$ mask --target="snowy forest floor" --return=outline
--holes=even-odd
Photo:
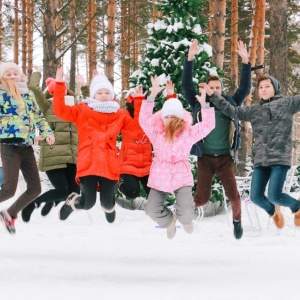
[[[288,209],[284,209],[286,226],[281,230],[276,229],[263,210],[257,209],[262,229],[258,229],[255,220],[254,206],[249,207],[253,227],[250,223],[243,204],[243,215],[244,235],[241,240],[235,240],[225,214],[206,218],[197,224],[193,235],[187,235],[178,222],[177,234],[173,240],[168,240],[164,229],[157,228],[155,223],[142,211],[130,211],[117,206],[117,216],[114,224],[107,224],[99,203],[88,213],[84,211],[73,213],[67,221],[63,222],[58,219],[59,204],[47,217],[40,216],[40,208],[34,211],[30,223],[24,223],[19,215],[16,225],[16,236],[11,236],[0,227],[0,287],[1,299],[19,300],[55,299],[66,299],[79,300],[83,299],[178,300],[186,299],[193,300],[230,300],[235,299],[248,300],[261,299],[265,300],[298,299],[300,243],[300,231],[293,226],[293,218]],[[0,204],[0,210],[7,207],[12,200]],[[24,183],[20,182],[19,192],[25,189]],[[48,187],[43,181],[43,189],[47,191]]]

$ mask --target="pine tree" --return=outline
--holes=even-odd
[[[162,0],[154,6],[160,12],[161,16],[153,23],[148,23],[148,30],[149,38],[144,62],[141,63],[140,69],[132,74],[129,80],[131,83],[131,87],[141,85],[148,89],[151,86],[150,77],[156,75],[160,77],[161,86],[165,84],[166,80],[171,79],[173,82],[178,96],[186,108],[188,107],[181,93],[181,87],[182,67],[192,40],[197,39],[199,43],[202,47],[201,51],[194,60],[194,76],[195,88],[199,82],[204,82],[209,74],[213,74],[217,75],[217,68],[213,67],[209,60],[212,55],[212,49],[207,43],[209,38],[203,34],[202,29],[206,21],[205,17],[200,17],[205,0]],[[156,110],[160,109],[165,99],[164,95],[160,95],[156,100],[157,101]]]

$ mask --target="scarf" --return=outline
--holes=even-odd
[[[96,100],[92,98],[87,98],[82,101],[85,103],[91,108],[95,111],[105,113],[114,113],[116,112],[120,109],[120,105],[115,101],[107,101],[103,102]]]

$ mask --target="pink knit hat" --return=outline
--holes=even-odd
[[[47,86],[48,92],[51,94],[53,94],[56,84],[56,82],[55,78],[51,77],[50,77],[48,78],[47,78],[45,82]]]

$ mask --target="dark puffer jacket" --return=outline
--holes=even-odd
[[[201,106],[195,96],[199,94],[194,87],[193,78],[193,61],[185,61],[183,69],[182,82],[182,87],[184,94],[185,99],[187,100],[192,109],[193,114],[194,122],[198,122],[199,118],[199,114],[201,111]],[[243,64],[242,66],[240,83],[238,88],[232,96],[223,95],[230,104],[234,106],[240,106],[243,102],[251,90],[251,64]],[[229,143],[232,147],[234,154],[234,160],[236,159],[236,155],[240,142],[240,136],[238,128],[239,126],[239,121],[240,120],[236,119],[231,121],[234,126],[234,133],[229,132]],[[202,145],[201,140],[192,146],[191,154],[200,157],[202,156]],[[233,139],[233,141],[230,140]]]
[[[271,75],[270,78],[275,89],[275,96],[270,98],[269,100],[260,100],[260,103],[245,107],[235,107],[231,105],[223,98],[215,93],[210,97],[210,101],[226,115],[232,118],[243,120],[251,122],[253,131],[254,141],[253,149],[254,153],[254,166],[286,165],[291,166],[292,146],[292,138],[293,116],[296,113],[300,111],[300,95],[292,96],[282,96],[280,93],[280,85]]]
[[[32,90],[35,95],[37,102],[49,125],[54,132],[55,138],[55,142],[52,148],[44,141],[40,142],[41,149],[40,147],[39,169],[44,172],[55,169],[66,168],[68,163],[72,164],[76,164],[77,160],[77,154],[78,138],[77,129],[74,123],[67,122],[55,116],[53,109],[52,98],[47,100],[39,85],[41,77],[41,72],[34,72],[31,77],[29,85],[29,89]]]

